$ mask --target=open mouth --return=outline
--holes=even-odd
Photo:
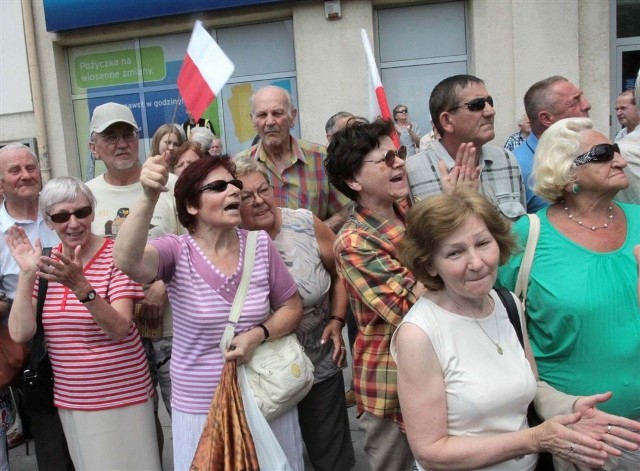
[[[229,211],[238,210],[240,206],[239,202],[233,202],[224,207],[225,212],[226,211]]]
[[[390,181],[394,183],[402,181],[404,177],[404,175],[400,174],[401,175],[397,175],[391,178]]]

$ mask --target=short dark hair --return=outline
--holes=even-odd
[[[524,103],[525,111],[530,121],[530,123],[535,125],[539,122],[538,117],[538,113],[545,110],[554,111],[550,109],[553,105],[555,101],[555,96],[552,96],[551,91],[552,86],[559,82],[569,82],[564,76],[555,75],[536,82],[526,91],[524,98]]]
[[[429,101],[429,108],[433,124],[436,128],[440,136],[444,136],[444,130],[440,122],[440,114],[453,108],[458,106],[458,96],[460,91],[472,84],[484,84],[484,81],[474,76],[461,74],[449,77],[443,80],[435,86],[431,93]]]
[[[630,96],[631,100],[631,104],[636,105],[635,90],[633,89],[626,89],[617,96]]]
[[[478,192],[469,188],[459,187],[451,194],[439,194],[416,203],[407,214],[407,227],[403,240],[399,243],[400,260],[428,290],[437,291],[445,287],[440,275],[430,275],[433,256],[445,240],[472,216],[476,216],[484,222],[497,243],[500,251],[500,264],[506,263],[516,246],[515,238],[511,230],[511,223],[499,213],[493,204]]]
[[[175,185],[174,194],[179,222],[192,234],[197,227],[197,218],[188,212],[188,207],[200,208],[201,194],[200,189],[203,182],[211,171],[221,166],[228,170],[235,180],[236,177],[235,166],[228,155],[225,154],[221,156],[210,156],[206,158],[202,158],[191,164],[182,172]]]
[[[360,117],[341,130],[335,133],[327,150],[327,156],[325,160],[325,169],[331,184],[351,200],[356,200],[358,193],[349,187],[347,181],[352,179],[362,166],[364,157],[371,151],[379,147],[379,139],[392,134],[395,128],[392,121],[379,119],[370,123]]]

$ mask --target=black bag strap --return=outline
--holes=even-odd
[[[496,288],[495,290],[497,294],[501,300],[506,309],[509,319],[516,332],[519,342],[524,349],[524,343],[522,329],[519,312],[517,306],[513,297],[510,291],[505,288]]]
[[[44,331],[42,323],[42,318],[44,303],[48,286],[48,280],[41,277],[39,279],[39,285],[36,315],[36,320],[37,328],[33,340],[30,354],[29,367],[32,371],[36,370],[39,363],[46,355],[46,349],[44,341]],[[50,246],[42,249],[42,255],[49,257],[52,250]]]

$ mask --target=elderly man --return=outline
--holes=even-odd
[[[327,121],[325,125],[325,130],[326,134],[327,142],[331,142],[332,136],[338,131],[344,128],[349,120],[355,116],[352,113],[344,111],[341,111],[331,116]]]
[[[139,144],[137,124],[129,107],[115,103],[106,103],[95,108],[90,125],[90,150],[94,158],[103,162],[107,172],[86,183],[98,201],[92,226],[93,233],[114,238],[120,225],[129,214],[129,210],[143,193],[143,188],[139,180],[142,167],[138,157]],[[172,319],[170,306],[167,300],[164,284],[157,280],[145,289],[145,298],[139,305],[136,318],[148,359],[154,386],[160,384],[164,405],[171,414],[170,399],[171,395],[170,364],[172,344]],[[148,234],[148,239],[167,234],[177,234],[184,231],[178,221],[173,193],[176,177],[171,175],[168,184],[169,191],[162,194],[155,210]],[[160,453],[162,453],[163,436],[157,413],[158,404],[156,399],[155,409]]]
[[[517,122],[519,130],[513,134],[509,136],[504,145],[503,148],[512,152],[518,147],[525,142],[531,130],[529,118],[524,113]]]
[[[633,89],[623,91],[618,97],[617,96],[615,109],[617,118],[619,122],[623,127],[616,135],[614,141],[618,142],[628,134],[634,131],[640,122],[640,113],[636,107],[636,101],[635,94]]]
[[[540,137],[545,130],[558,120],[571,117],[588,117],[591,105],[581,90],[565,78],[561,76],[551,76],[532,85],[526,93],[524,99],[525,110],[530,119],[531,131],[525,143],[517,148],[514,152],[521,169],[527,192],[527,212],[533,213],[548,205],[546,201],[532,191],[529,179],[532,171],[535,151]]]
[[[625,170],[629,183],[627,189],[618,192],[617,198],[624,201],[640,204],[640,124],[635,129],[620,140],[618,144],[623,158],[627,161],[628,166]],[[635,90],[635,97],[640,96],[640,71],[639,69]],[[636,112],[640,113],[640,103],[636,98],[635,102]]]
[[[427,149],[406,159],[406,168],[410,186],[412,203],[436,194],[452,191],[455,186],[469,181],[496,206],[503,215],[511,219],[516,219],[526,213],[525,190],[517,163],[512,154],[502,148],[488,145],[495,136],[493,99],[489,94],[483,81],[476,77],[468,75],[456,75],[443,80],[432,91],[429,102],[430,113],[440,138]]]
[[[221,140],[216,136],[214,136],[211,142],[210,146],[208,150],[209,155],[214,156],[221,156],[223,153],[223,148]]]
[[[304,208],[309,210],[326,223],[335,231],[342,225],[345,216],[338,211],[349,201],[344,196],[329,184],[324,168],[324,162],[326,155],[326,147],[295,138],[288,131],[294,126],[297,112],[287,91],[282,88],[274,86],[267,86],[255,92],[251,99],[251,119],[261,141],[236,156],[249,156],[262,162],[268,170],[271,184],[274,188],[274,195],[277,206],[295,209]]]
[[[15,297],[18,279],[19,268],[3,239],[9,228],[15,225],[23,228],[32,243],[39,238],[43,247],[51,247],[58,244],[59,240],[55,232],[48,228],[39,211],[39,194],[42,184],[41,176],[37,157],[28,147],[20,143],[11,143],[0,149],[0,188],[4,194],[5,202],[0,208],[0,231],[2,238],[0,245],[0,316],[0,322],[6,325],[12,302]],[[37,412],[25,411],[36,446],[36,458],[39,470],[74,470],[68,450],[66,441],[56,408],[49,412]],[[3,442],[0,446],[0,468],[3,461],[5,446]]]

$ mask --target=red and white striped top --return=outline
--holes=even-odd
[[[111,340],[94,320],[87,308],[81,303],[70,289],[59,283],[49,281],[43,313],[43,323],[47,347],[54,375],[54,404],[60,408],[79,410],[102,410],[141,403],[147,401],[153,391],[146,359],[138,331],[132,321],[127,337],[119,341]],[[130,298],[136,301],[144,298],[144,294],[141,285],[136,283],[113,265],[113,241],[106,238],[104,243],[93,258],[84,268],[85,276],[98,295],[110,303],[119,299]],[[33,295],[37,298],[38,283],[35,283]],[[61,245],[56,250],[61,251]]]

